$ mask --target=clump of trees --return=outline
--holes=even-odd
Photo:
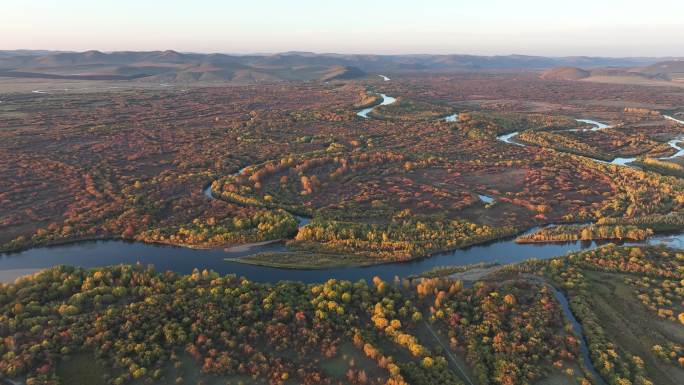
[[[136,239],[147,242],[160,243],[168,243],[176,245],[199,246],[205,247],[232,244],[238,244],[284,238],[296,233],[298,224],[296,218],[284,210],[259,210],[251,217],[231,217],[218,220],[212,217],[204,221],[198,218],[188,224],[180,226],[173,226],[149,230],[139,235]]]
[[[588,126],[583,123],[578,122],[573,119],[563,116],[529,113],[522,113],[491,111],[485,112],[469,112],[459,114],[459,129],[467,131],[475,130],[479,130],[487,134],[491,137],[499,134],[527,130],[529,129],[543,131],[578,129]]]
[[[463,247],[508,235],[516,231],[512,228],[496,228],[485,225],[480,225],[463,220],[442,218],[437,216],[419,216],[405,213],[394,217],[388,224],[376,224],[341,221],[317,218],[300,230],[294,240],[290,245],[297,248],[346,254],[357,254],[386,260],[406,260],[440,251]]]
[[[560,133],[541,131],[526,130],[520,133],[516,138],[524,142],[531,143],[543,147],[556,149],[561,151],[589,157],[606,161],[610,161],[614,158],[611,154],[605,153],[596,147],[575,138]]]
[[[276,385],[293,379],[302,384],[334,384],[334,380],[321,369],[321,362],[337,357],[340,344],[347,340],[358,347],[358,352],[376,362],[379,370],[386,373],[384,378],[370,378],[351,363],[349,367],[359,384],[406,385],[406,378],[445,379],[447,384],[462,384],[450,370],[444,358],[434,353],[418,339],[414,331],[420,312],[409,297],[402,294],[398,288],[379,279],[372,283],[331,280],[321,284],[286,282],[271,284],[254,283],[232,275],[222,276],[210,271],[196,271],[189,275],[179,275],[169,272],[162,273],[140,266],[119,266],[87,270],[62,266],[45,271],[11,285],[0,285],[0,374],[11,378],[26,377],[29,384],[55,384],[58,380],[54,371],[64,357],[83,352],[91,354],[108,368],[111,383],[119,385],[138,380],[146,382],[167,381],[167,367],[180,365],[180,356],[192,357],[203,373],[224,376],[246,375]],[[398,350],[409,352],[409,359],[395,358]]]
[[[551,291],[545,285],[521,281],[505,283],[480,282],[471,288],[464,288],[461,282],[442,278],[425,278],[414,287],[421,303],[429,309],[429,321],[446,331],[450,350],[464,351],[480,384],[524,384],[547,375],[554,366],[561,367],[575,363],[579,354],[579,344],[574,335],[566,330],[562,313]]]
[[[639,157],[634,163],[643,169],[656,172],[665,175],[669,175],[679,177],[684,177],[684,167],[679,164],[667,161],[649,157]]]
[[[28,384],[54,384],[59,380],[55,371],[64,357],[92,355],[107,368],[109,383],[118,385],[139,381],[150,383],[169,383],[169,367],[180,367],[183,355],[191,358],[204,374],[220,376],[247,376],[276,385],[295,381],[302,384],[335,384],[343,378],[330,377],[322,367],[326,360],[338,359],[341,344],[356,346],[356,360],[347,356],[344,378],[356,384],[397,385],[464,384],[444,354],[464,352],[482,383],[501,384],[521,384],[547,375],[552,365],[577,360],[577,342],[564,328],[558,305],[545,286],[527,283],[481,284],[466,289],[460,281],[442,279],[406,280],[392,284],[375,277],[371,283],[331,279],[318,285],[289,282],[261,284],[231,275],[222,276],[207,270],[186,275],[156,272],[150,267],[124,265],[89,270],[60,266],[0,287],[0,375],[12,378],[26,378]],[[438,343],[427,330],[433,327],[447,331],[446,343]],[[374,364],[354,364],[365,356]],[[453,351],[446,353],[442,345]]]
[[[641,227],[651,228],[655,231],[674,231],[684,228],[684,213],[678,212],[672,212],[665,214],[655,214],[643,215],[631,218],[617,217],[603,217],[598,219],[597,224],[600,225],[618,225],[629,226],[633,225]]]
[[[625,226],[619,225],[558,225],[550,227],[543,228],[531,234],[523,235],[516,238],[517,243],[561,242],[583,240],[581,241],[596,240],[632,240],[637,241],[646,239],[654,233],[651,229],[645,229],[632,225]]]
[[[592,162],[594,168],[602,172],[611,179],[617,191],[611,196],[595,214],[601,224],[637,224],[655,220],[657,215],[676,215],[673,219],[659,218],[664,222],[672,222],[684,206],[684,186],[679,179],[650,172],[646,172],[629,167],[600,164],[587,159],[582,162]],[[603,223],[601,218],[607,218]],[[646,217],[643,221],[640,217]],[[652,228],[657,231],[657,227]]]
[[[452,109],[447,106],[399,97],[395,103],[380,106],[374,109],[369,115],[376,119],[407,121],[431,121],[436,120],[451,113]]]

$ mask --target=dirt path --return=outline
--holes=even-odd
[[[427,322],[423,319],[423,324],[435,340],[442,348],[449,359],[453,365],[458,371],[461,377],[467,384],[471,385],[475,385],[474,383],[468,376],[465,372],[459,365],[456,359],[453,355],[449,349],[449,347],[445,345],[437,334]]]

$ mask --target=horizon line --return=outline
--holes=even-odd
[[[290,54],[334,55],[363,56],[464,56],[487,57],[513,57],[511,56],[526,57],[563,58],[622,58],[645,59],[663,59],[684,60],[684,56],[664,55],[666,56],[607,56],[585,55],[558,55],[503,53],[499,54],[446,53],[363,53],[359,52],[349,53],[343,53],[331,51],[325,51],[321,52],[313,51],[289,50],[285,51],[262,51],[239,53],[241,52],[199,51],[187,51],[171,49],[139,50],[104,50],[94,49],[78,50],[44,49],[24,48],[6,49],[0,48],[0,52],[11,52],[16,51],[56,53],[82,53],[95,52],[105,54],[119,53],[126,52],[130,53],[165,52],[183,54],[212,55],[243,56],[260,56]]]

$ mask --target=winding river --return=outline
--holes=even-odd
[[[378,104],[368,108],[363,109],[356,114],[364,119],[368,119],[371,118],[367,115],[371,112],[376,108],[380,106],[388,105],[392,104],[396,102],[396,98],[392,97],[386,95],[381,93],[380,95],[383,99],[381,103]]]
[[[258,282],[274,282],[282,280],[295,280],[310,283],[324,281],[331,277],[356,281],[360,279],[371,280],[375,275],[389,281],[396,276],[403,277],[420,273],[436,267],[448,265],[465,265],[483,262],[507,264],[521,262],[530,258],[545,259],[556,257],[567,253],[594,248],[605,242],[584,241],[540,244],[516,244],[513,237],[507,238],[441,253],[407,262],[397,262],[361,267],[343,267],[314,270],[273,268],[250,265],[224,260],[267,252],[283,252],[288,250],[283,240],[243,245],[225,249],[198,249],[116,240],[83,241],[60,245],[34,248],[14,253],[0,254],[0,273],[4,272],[5,281],[13,281],[12,271],[22,275],[33,271],[64,264],[89,268],[118,264],[134,264],[153,265],[160,271],[169,270],[184,274],[191,273],[195,268],[214,270],[222,274],[236,274]],[[684,234],[656,236],[650,239],[648,243],[666,243],[678,247],[684,244]],[[494,198],[483,194],[477,194],[484,205],[494,202]],[[210,199],[214,199],[210,185],[203,189],[203,194]],[[296,216],[300,227],[309,223],[309,218]],[[522,234],[529,234],[537,231],[539,227],[533,227]],[[234,175],[241,173],[250,166],[238,170]]]
[[[657,158],[663,160],[668,160],[684,156],[684,148],[679,146],[684,140],[680,138],[676,138],[667,142],[669,146],[676,150],[676,151],[673,155]],[[623,166],[629,166],[629,163],[633,162],[638,158],[634,157],[615,157],[612,161],[608,162],[599,159],[587,157],[588,158],[601,163],[608,163]],[[519,131],[514,132],[498,136],[497,135],[497,140],[501,141],[508,144],[512,144],[525,147],[526,145],[522,143],[514,141],[515,136],[519,135]],[[607,128],[611,128],[612,126],[590,119],[575,119],[576,121],[590,124],[595,126],[592,128],[583,131],[596,131]],[[664,118],[675,122],[684,125],[684,121],[676,119],[670,116],[664,115]],[[567,131],[581,131],[578,129],[573,129]]]
[[[344,267],[315,270],[269,268],[238,263],[224,260],[265,252],[281,252],[287,250],[284,242],[278,241],[246,245],[225,249],[212,249],[206,250],[114,240],[84,241],[60,245],[34,248],[18,252],[0,254],[0,272],[26,272],[64,264],[86,267],[93,267],[117,264],[151,264],[161,271],[170,270],[182,273],[189,273],[196,269],[211,269],[223,274],[234,273],[255,281],[268,282],[283,280],[297,280],[307,282],[320,282],[332,277],[351,280],[368,279],[377,276],[388,280],[396,276],[407,276],[417,274],[438,266],[451,265],[464,265],[482,262],[517,263],[531,258],[546,259],[585,249],[598,247],[598,242],[579,242],[536,244],[517,244],[512,237],[436,254],[430,257],[406,262],[398,262],[362,267]],[[652,236],[648,243],[666,243],[679,248],[684,244],[684,234]],[[368,119],[368,115],[376,106],[392,104],[397,99],[380,93],[383,100],[379,105],[357,112],[359,116]],[[525,145],[511,140],[518,133],[511,133],[498,137],[500,141],[521,146]],[[492,203],[495,198],[478,194],[482,204]],[[203,191],[204,195],[212,199],[211,186],[206,186]],[[300,226],[305,226],[310,219],[297,216]],[[679,155],[684,154],[684,149],[677,147]],[[671,144],[674,148],[679,141],[673,140]],[[236,174],[244,172],[248,166],[239,170]],[[539,229],[533,228],[524,233],[530,233]]]

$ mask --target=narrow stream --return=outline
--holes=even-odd
[[[584,364],[593,377],[595,382],[601,385],[606,385],[606,383],[596,370],[591,360],[587,344],[586,338],[583,332],[582,326],[575,317],[571,310],[567,299],[564,294],[557,289],[553,288],[555,296],[560,304],[565,315],[570,322],[576,335],[580,336],[580,349]],[[680,235],[670,236],[656,236],[647,241],[648,244],[653,244],[664,243],[672,247],[681,247],[684,243],[684,236]],[[660,158],[661,159],[671,159],[680,157],[684,155],[684,148],[680,147],[678,143],[682,143],[682,139],[671,139],[668,144],[677,151],[674,155]],[[630,158],[616,157],[611,162],[607,162],[593,158],[588,158],[601,163],[609,163],[622,166],[629,166],[628,164],[636,160],[636,158]],[[576,119],[577,121],[594,125],[589,131],[596,131],[611,127],[611,126],[589,119]],[[498,136],[497,139],[503,142],[520,146],[526,145],[511,140],[519,133],[514,132],[504,135]],[[683,122],[668,116],[664,118],[683,124]]]
[[[585,366],[591,374],[595,382],[601,385],[605,385],[606,383],[596,370],[591,360],[587,342],[584,334],[582,326],[571,311],[567,297],[559,290],[551,285],[556,298],[560,304],[563,311],[566,317],[571,323],[574,331],[577,336],[579,336],[580,350],[583,360]]]
[[[684,156],[684,149],[679,145],[684,142],[684,139],[680,138],[676,138],[669,141],[668,144],[677,151],[676,153],[671,156],[658,158],[662,160],[667,160],[676,158]],[[665,119],[673,121],[679,124],[684,125],[684,121],[677,119],[667,115],[663,115]]]
[[[608,162],[598,159],[589,157],[585,157],[601,163],[606,163],[623,166],[629,166],[629,163],[633,162],[638,158],[634,157],[625,158],[623,157],[615,157],[612,161]],[[519,134],[518,130],[514,132],[498,136],[496,139],[505,143],[524,147],[528,145],[513,140]],[[585,130],[584,131],[597,131],[603,129],[613,127],[602,123],[588,119],[576,119],[576,121],[582,122],[594,125],[593,128]],[[680,153],[684,154],[684,151],[674,144],[679,142],[679,140],[673,140],[668,142],[672,147],[683,151]],[[666,158],[669,159],[682,155],[678,153],[680,155],[676,155]],[[567,130],[570,131],[583,131],[579,129],[578,129]]]
[[[659,158],[659,159],[664,160],[672,159],[680,157],[684,155],[684,148],[683,148],[678,145],[684,141],[681,139],[673,139],[668,142],[668,143],[671,147],[677,150],[678,151],[674,154],[670,156],[664,157]]]
[[[480,200],[486,204],[488,204],[493,203],[495,199],[493,197],[481,194],[477,194]]]

